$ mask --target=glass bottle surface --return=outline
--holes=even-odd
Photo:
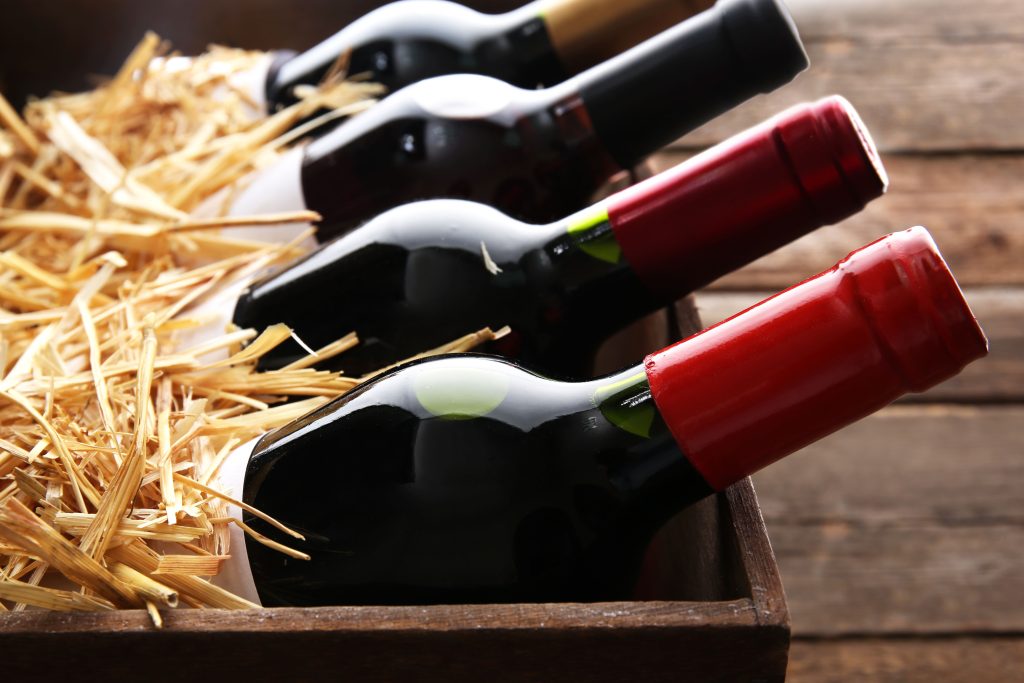
[[[578,377],[586,374],[598,343],[631,320],[662,305],[662,299],[647,289],[622,257],[608,220],[601,220],[600,207],[594,212],[596,221],[583,222],[579,217],[547,226],[526,225],[484,205],[445,199],[402,206],[320,249],[281,273],[254,284],[238,299],[233,320],[239,326],[260,329],[280,321],[290,325],[307,345],[318,349],[350,331],[356,331],[362,343],[317,367],[342,370],[353,377],[369,373],[484,327],[511,326],[512,333],[492,343],[488,351],[519,359],[563,376]],[[306,350],[289,340],[262,357],[262,368],[280,367],[306,355]]]
[[[526,89],[554,86],[573,75],[631,47],[713,4],[710,0],[633,0],[629,3],[610,3],[605,0],[540,0],[501,15],[484,14],[455,3],[438,0],[409,0],[391,3],[366,14],[316,46],[277,65],[266,86],[272,108],[296,102],[295,87],[318,84],[342,56],[347,55],[347,73],[384,85],[390,93],[430,77],[459,73],[487,75]]]
[[[323,214],[317,237],[322,242],[351,229],[364,220],[409,201],[434,198],[468,199],[491,205],[516,218],[536,222],[554,220],[586,206],[597,187],[621,169],[608,157],[594,132],[583,102],[571,92],[520,90],[496,80],[478,76],[464,75],[427,80],[410,86],[308,146],[301,170],[305,205]]]
[[[672,512],[712,492],[681,454],[654,406],[642,367],[598,381],[570,384],[545,379],[498,359],[466,355],[411,364],[381,377],[261,440],[250,459],[245,481],[245,500],[305,535],[298,548],[313,558],[301,564],[255,542],[246,542],[250,563],[263,604],[404,604],[613,599],[629,595],[647,541]],[[262,533],[278,538],[274,527],[246,519]],[[323,492],[309,489],[322,481]]]

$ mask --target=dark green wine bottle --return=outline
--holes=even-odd
[[[807,59],[788,13],[777,0],[723,0],[714,7],[557,86],[541,90],[520,89],[496,79],[468,74],[437,77],[411,84],[248,179],[232,199],[231,214],[248,215],[309,208],[322,216],[316,238],[324,242],[393,207],[421,199],[458,198],[489,204],[518,219],[533,222],[555,221],[587,206],[595,192],[610,179],[682,135],[757,94],[770,91],[791,80],[807,66]]]
[[[855,253],[831,269],[697,335],[647,357],[642,365],[610,377],[579,383],[555,382],[490,356],[449,356],[401,366],[231,455],[223,468],[227,476],[244,471],[244,500],[304,535],[301,543],[248,514],[244,520],[265,535],[309,554],[310,561],[296,560],[251,539],[233,550],[264,605],[475,603],[518,601],[615,600],[629,598],[644,549],[655,531],[677,511],[911,391],[922,391],[954,374],[987,351],[986,339],[926,231],[919,228],[885,238]]]
[[[260,329],[283,321],[308,345],[317,349],[354,330],[361,344],[321,366],[357,376],[385,367],[484,327],[511,326],[511,333],[486,348],[551,375],[576,378],[587,376],[599,343],[627,324],[814,229],[853,214],[885,190],[886,177],[869,136],[851,106],[839,96],[796,107],[680,165],[621,192],[574,216],[545,226],[525,224],[484,205],[445,199],[416,203],[393,209],[281,272],[251,286],[239,299],[232,316],[236,325]],[[307,355],[297,342],[287,341],[262,358],[262,368],[280,367]]]
[[[269,73],[266,89],[270,109],[296,102],[295,87],[318,84],[339,59],[346,59],[347,72],[386,86],[390,92],[426,78],[457,73],[470,73],[490,76],[524,88],[549,87],[635,45],[713,4],[712,0],[633,0],[623,3],[600,0],[539,0],[502,15],[485,15],[456,3],[437,0],[407,0],[389,4],[370,12],[311,49],[279,61]]]

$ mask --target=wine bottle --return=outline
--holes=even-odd
[[[295,87],[319,83],[340,58],[347,56],[347,72],[384,85],[391,92],[422,79],[448,74],[471,73],[493,77],[523,88],[550,87],[647,39],[713,4],[712,0],[635,0],[617,3],[606,0],[540,0],[499,16],[482,14],[456,3],[437,0],[406,0],[377,8],[311,49],[278,62],[266,80],[267,98],[270,110],[296,102]]]
[[[675,167],[623,191],[571,217],[544,226],[527,225],[483,205],[453,200],[424,201],[393,209],[276,274],[252,285],[237,301],[232,319],[239,327],[260,329],[283,321],[307,344],[317,349],[353,330],[363,339],[359,346],[321,365],[358,376],[392,364],[480,328],[510,325],[512,332],[487,348],[553,376],[586,377],[597,345],[620,328],[815,228],[846,218],[883,193],[888,181],[870,136],[847,101],[835,95],[812,104],[799,105]],[[297,343],[289,340],[261,358],[263,368],[281,367],[307,354]]]
[[[642,365],[607,378],[578,383],[551,381],[498,358],[470,355],[441,357],[400,366],[229,456],[223,469],[226,488],[306,537],[296,545],[312,559],[298,562],[252,539],[233,547],[229,576],[240,578],[266,605],[471,603],[523,601],[624,599],[629,595],[642,554],[653,533],[675,512],[911,392],[924,391],[988,352],[986,338],[926,230],[916,228],[884,238],[855,252],[829,270],[692,337],[648,356]],[[246,513],[243,520],[270,538],[295,545],[295,540]]]
[[[489,77],[462,74],[428,79],[406,87],[304,147],[295,149],[252,178],[235,194],[229,211],[238,216],[309,208],[323,215],[317,238],[323,242],[388,209],[416,199],[457,198],[485,202],[521,220],[539,222],[558,219],[586,206],[594,192],[607,180],[692,129],[756,94],[779,87],[805,68],[808,62],[789,14],[777,0],[723,0],[713,8],[560,85],[544,90],[523,90]]]

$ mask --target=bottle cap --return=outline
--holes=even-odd
[[[887,236],[853,253],[832,268],[694,336],[647,357],[645,365],[656,404],[685,455],[713,488],[721,489],[816,440],[879,409],[907,392],[921,392],[951,377],[988,351],[986,338],[928,232],[920,227]]]
[[[648,288],[669,300],[691,292],[813,230],[848,217],[885,192],[888,180],[873,142],[853,107],[843,97],[833,96],[811,103],[799,104],[669,170],[618,193],[606,200],[609,218],[625,258]]]
[[[807,67],[808,61],[792,18],[779,0],[720,0],[714,7],[573,78],[566,86],[578,92],[586,106],[595,131],[614,161],[627,169],[663,146],[756,95],[772,91],[786,83]]]

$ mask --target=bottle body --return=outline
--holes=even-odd
[[[305,205],[323,215],[317,238],[322,242],[347,231],[371,217],[409,201],[434,198],[469,199],[491,205],[519,219],[534,222],[554,220],[586,206],[597,187],[621,170],[605,153],[590,124],[585,105],[569,91],[524,91],[486,77],[463,75],[427,80],[408,87],[313,143],[306,150],[301,174]]]
[[[305,150],[301,172],[304,207],[323,215],[317,238],[323,242],[394,206],[421,199],[458,198],[484,202],[520,220],[535,223],[552,221],[587,207],[593,194],[609,179],[685,133],[756,94],[776,89],[807,67],[807,59],[789,15],[776,0],[725,0],[719,5],[553,88],[527,91],[489,77],[466,74],[439,77],[412,84],[311,143]]]
[[[545,225],[525,225],[485,205],[451,200],[437,200],[406,205],[388,212],[350,234],[328,244],[280,274],[252,285],[239,299],[232,318],[239,327],[260,329],[280,321],[288,324],[307,345],[318,349],[349,331],[356,331],[362,343],[317,367],[340,369],[350,376],[364,375],[484,327],[512,327],[509,335],[490,343],[488,351],[516,359],[550,374],[571,377],[585,376],[600,341],[641,315],[656,309],[665,302],[642,284],[618,251],[609,223],[598,221],[574,230],[580,220]],[[262,368],[281,367],[307,354],[296,342],[286,341],[261,358]]]
[[[635,369],[598,380],[570,384],[543,378],[497,358],[467,355],[436,358],[400,366],[261,439],[246,462],[244,500],[304,535],[297,547],[311,558],[300,564],[253,540],[246,540],[246,553],[259,596],[266,604],[410,604],[550,600],[613,600],[628,595],[647,542],[659,526],[678,510],[881,408],[907,392],[927,390],[987,353],[986,338],[927,232],[919,228],[888,236],[850,255],[834,267],[723,322],[649,356]],[[270,525],[245,516],[247,522],[272,539],[292,542]]]
[[[340,57],[348,56],[347,72],[383,85],[391,92],[424,79],[446,74],[465,73],[488,75],[525,88],[556,84],[567,77],[551,43],[544,20],[540,14],[527,8],[501,15],[485,15],[458,4],[441,0],[405,0],[386,5],[367,14],[318,45],[282,64],[267,86],[271,102],[281,107],[295,102],[294,88],[299,85],[319,83]]]
[[[251,541],[246,549],[263,604],[380,604],[475,603],[565,599],[594,600],[628,596],[649,538],[673,511],[712,492],[678,450],[652,402],[642,369],[594,382],[575,384],[552,382],[494,358],[457,356],[405,366],[400,373],[391,372],[262,440],[250,460],[245,479],[245,500],[306,535],[299,547],[314,559],[299,568],[272,550]],[[330,483],[330,495],[309,495],[305,472]],[[256,526],[261,532],[274,535],[273,527]]]
[[[541,0],[501,15],[486,15],[444,0],[403,0],[375,9],[316,46],[280,64],[266,84],[271,107],[287,106],[296,100],[295,87],[318,84],[340,59],[347,58],[346,72],[384,85],[390,93],[430,77],[459,73],[486,75],[526,89],[554,86],[573,75],[631,47],[712,4],[709,0],[642,0],[624,4],[609,3],[604,0]]]
[[[818,227],[850,215],[884,192],[887,181],[868,134],[847,101],[835,96],[812,104],[798,105],[680,165],[615,194],[585,210],[549,225],[527,225],[482,204],[450,200],[422,201],[388,211],[280,273],[254,284],[238,301],[233,320],[239,327],[260,329],[284,321],[310,346],[317,349],[350,332],[356,332],[363,343],[324,365],[356,376],[377,370],[484,327],[511,326],[512,333],[492,343],[489,351],[514,358],[550,376],[587,378],[596,346],[625,325]],[[282,367],[306,354],[297,342],[287,341],[262,358],[264,368]]]

